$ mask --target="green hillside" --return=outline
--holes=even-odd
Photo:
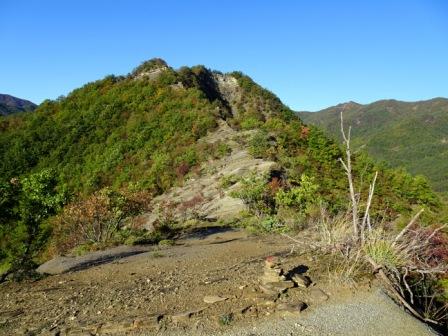
[[[443,192],[448,191],[448,99],[436,98],[427,101],[411,102],[404,102],[393,100],[385,100],[366,105],[362,105],[354,103],[342,104],[317,112],[300,112],[299,116],[307,123],[321,127],[326,130],[337,139],[341,141],[340,130],[340,111],[344,108],[344,118],[347,124],[352,125],[353,143],[359,147],[364,145],[368,153],[378,160],[383,160],[394,167],[402,167],[413,174],[421,174],[427,176],[435,190]]]
[[[142,192],[154,196],[200,173],[197,169],[204,160],[225,155],[228,150],[225,143],[207,144],[197,140],[216,128],[218,120],[224,120],[235,130],[247,131],[254,136],[247,145],[255,156],[278,162],[280,180],[271,178],[268,190],[265,182],[258,180],[243,194],[260,206],[268,221],[282,221],[277,215],[280,206],[299,212],[301,216],[312,217],[322,204],[334,214],[348,209],[346,177],[337,159],[343,155],[339,146],[316,128],[307,128],[275,95],[256,84],[248,77],[238,72],[226,74],[209,70],[202,66],[174,70],[159,58],[144,63],[127,76],[110,76],[86,85],[55,101],[48,100],[41,104],[34,113],[0,117],[0,264],[4,269],[36,259],[48,243],[65,235],[67,239],[75,237],[80,225],[64,226],[76,216],[86,222],[108,220],[107,225],[114,224],[117,231],[125,218],[142,211]],[[408,216],[418,207],[427,207],[426,221],[441,211],[442,206],[438,197],[430,188],[425,179],[413,177],[406,173],[385,168],[363,155],[354,158],[355,180],[365,193],[375,171],[379,171],[375,200],[372,206],[372,220],[395,220],[400,215]],[[56,221],[51,220],[62,211],[70,215]],[[101,218],[95,217],[99,210],[104,210]]]

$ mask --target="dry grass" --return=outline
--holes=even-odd
[[[320,217],[314,223],[317,230],[316,254],[320,256],[319,262],[326,267],[328,280],[332,282],[355,285],[358,281],[368,274],[381,274],[380,279],[392,290],[399,301],[416,316],[425,321],[437,325],[446,326],[448,314],[448,304],[437,284],[441,276],[447,272],[448,266],[445,250],[448,245],[447,240],[443,238],[443,227],[427,229],[419,227],[414,218],[407,227],[397,234],[378,224],[365,231],[364,240],[358,239],[354,236],[350,214],[345,213],[331,217],[323,208]]]

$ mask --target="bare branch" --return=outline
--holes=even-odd
[[[390,289],[393,294],[409,311],[413,315],[417,318],[423,321],[428,321],[422,315],[413,308],[397,290],[389,278],[384,271],[382,266],[377,264],[372,258],[368,257],[367,258],[367,259],[374,269],[378,270],[377,275],[378,273],[380,277],[386,284]]]
[[[369,212],[373,196],[375,187],[376,180],[378,175],[378,171],[377,173],[376,171],[372,182],[370,186],[369,187],[369,193],[365,211],[361,226],[361,228],[363,236],[364,236],[364,232],[367,222],[369,218]],[[370,224],[369,222],[369,229],[371,229]]]
[[[344,140],[346,151],[346,163],[340,158],[339,160],[342,164],[346,172],[348,180],[349,185],[349,189],[352,206],[352,212],[353,230],[354,234],[357,239],[359,238],[359,229],[358,206],[358,201],[356,197],[352,173],[351,160],[350,138],[351,134],[351,127],[349,127],[348,135],[345,133],[343,119],[343,113],[345,105],[340,115],[341,123],[341,133]]]
[[[424,209],[422,208],[411,220],[403,230],[398,234],[394,240],[393,245],[395,245],[410,228],[416,221],[421,214],[422,212],[423,214]]]

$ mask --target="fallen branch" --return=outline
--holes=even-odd
[[[439,324],[438,322],[424,317],[406,301],[406,300],[397,290],[394,285],[384,271],[384,267],[378,264],[371,258],[367,256],[367,259],[372,266],[376,272],[389,288],[394,297],[415,317],[424,322],[427,322],[435,324]]]

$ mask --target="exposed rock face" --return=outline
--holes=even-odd
[[[152,80],[156,79],[163,71],[168,70],[168,67],[166,66],[161,66],[161,67],[148,71],[144,71],[139,73],[136,75],[135,76],[136,79],[144,78],[144,77],[148,78]]]
[[[238,116],[238,109],[235,104],[241,99],[242,94],[237,79],[233,77],[228,75],[224,75],[215,73],[214,75],[214,79],[217,84],[218,88],[223,99],[225,99],[230,107],[234,116]]]
[[[163,214],[170,210],[172,216],[179,221],[185,221],[198,218],[216,221],[230,221],[238,217],[241,211],[246,210],[244,203],[239,199],[231,197],[230,193],[240,187],[240,181],[226,188],[222,187],[222,180],[227,177],[242,178],[253,172],[260,174],[267,174],[279,166],[274,162],[252,157],[245,148],[236,141],[237,137],[250,135],[250,131],[244,132],[238,132],[232,129],[225,121],[221,120],[218,128],[200,141],[212,144],[219,141],[225,142],[232,150],[231,154],[220,159],[206,162],[202,167],[200,176],[192,178],[186,181],[183,186],[174,188],[167,192],[153,199],[151,208],[155,210],[141,216],[146,230],[152,230],[155,224]]]

